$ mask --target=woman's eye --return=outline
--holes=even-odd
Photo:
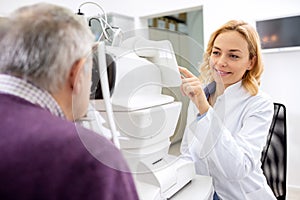
[[[231,54],[231,55],[228,56],[233,59],[238,59],[239,57],[239,56]]]
[[[213,51],[212,54],[215,55],[219,55],[221,53],[217,51]]]

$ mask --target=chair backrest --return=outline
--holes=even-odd
[[[267,179],[268,183],[275,195],[278,200],[286,200],[286,183],[287,161],[287,137],[286,132],[287,134],[286,121],[286,110],[285,106],[279,103],[274,103],[274,114],[272,123],[270,128],[266,146],[264,148],[261,159],[262,163],[262,169]]]

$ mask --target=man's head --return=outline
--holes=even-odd
[[[94,38],[85,20],[68,9],[55,5],[42,3],[29,6],[23,7],[15,11],[10,18],[10,22],[13,26],[5,37],[0,43],[0,49],[4,50],[0,53],[0,73],[10,74],[28,80],[38,87],[48,91],[56,100],[62,108],[67,118],[72,120],[82,116],[85,112],[88,102],[89,95],[92,60],[91,53],[94,42]],[[72,99],[73,101],[73,110],[72,107]]]

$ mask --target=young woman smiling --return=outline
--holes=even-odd
[[[181,88],[183,95],[187,95],[191,100],[186,128],[181,146],[181,155],[194,161],[197,174],[212,176],[215,190],[214,199],[236,200],[245,199],[255,200],[259,199],[270,200],[276,200],[261,169],[261,153],[266,141],[273,114],[273,103],[270,97],[259,89],[261,75],[263,71],[259,36],[253,27],[242,21],[232,20],[223,25],[211,35],[200,69],[200,78],[196,77],[185,68],[179,67],[179,71],[183,74]]]

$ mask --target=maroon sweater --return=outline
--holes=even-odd
[[[138,198],[132,177],[128,171],[128,167],[118,149],[115,148],[112,143],[105,138],[95,133],[81,127],[75,126],[75,124],[52,115],[50,112],[17,97],[0,93],[0,199],[25,199],[50,200],[54,199],[73,200],[85,200],[89,199],[106,200],[113,199],[117,200],[124,199],[129,200]]]

